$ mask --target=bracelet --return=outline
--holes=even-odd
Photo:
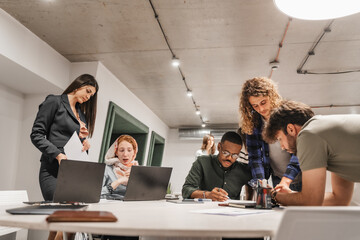
[[[114,189],[113,188],[111,185],[111,184],[110,182],[107,186],[107,188],[110,194],[113,194]]]
[[[205,191],[203,191],[203,199],[205,199],[206,198]]]

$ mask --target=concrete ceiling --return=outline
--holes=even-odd
[[[239,118],[238,111],[239,95],[243,82],[256,76],[270,76],[271,70],[269,63],[275,59],[288,22],[289,26],[279,56],[279,70],[272,72],[272,79],[278,83],[280,92],[283,97],[304,102],[312,106],[347,105],[360,105],[360,73],[334,74],[297,74],[297,69],[330,21],[307,21],[294,19],[289,22],[289,18],[277,10],[271,0],[151,0],[155,9],[173,52],[181,61],[180,67],[193,94],[194,99],[201,111],[201,117],[211,125],[221,126],[237,124]],[[99,60],[111,71],[137,96],[170,127],[200,126],[201,122],[199,116],[195,115],[195,108],[191,99],[186,96],[186,88],[178,69],[171,66],[172,55],[166,43],[151,6],[149,0],[0,0],[0,6],[35,34],[72,62]],[[326,33],[305,65],[304,70],[316,72],[333,72],[360,69],[360,13],[333,21],[330,32]],[[360,106],[330,107],[315,108],[317,114],[360,113]]]

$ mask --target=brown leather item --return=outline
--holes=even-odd
[[[104,211],[57,211],[50,215],[46,218],[47,222],[116,222],[117,218],[110,212]]]

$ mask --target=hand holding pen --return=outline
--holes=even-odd
[[[227,201],[229,199],[228,194],[225,190],[221,188],[215,187],[209,194],[207,198],[209,198],[213,200],[214,201],[221,201],[219,202]]]

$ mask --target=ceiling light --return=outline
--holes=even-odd
[[[273,0],[278,9],[290,17],[307,20],[322,20],[338,18],[346,16],[360,12],[360,1],[356,0]]]
[[[199,109],[197,109],[195,113],[197,114],[195,115],[200,115],[200,113],[201,113]]]
[[[173,56],[172,62],[172,64],[174,67],[178,67],[180,64],[180,62],[178,58],[174,57]]]
[[[187,96],[190,97],[193,95],[191,90],[187,90]]]
[[[206,124],[204,123],[203,122],[201,126],[203,127],[206,127]]]
[[[277,61],[273,61],[269,63],[270,66],[272,70],[277,70],[279,67],[279,62]]]

